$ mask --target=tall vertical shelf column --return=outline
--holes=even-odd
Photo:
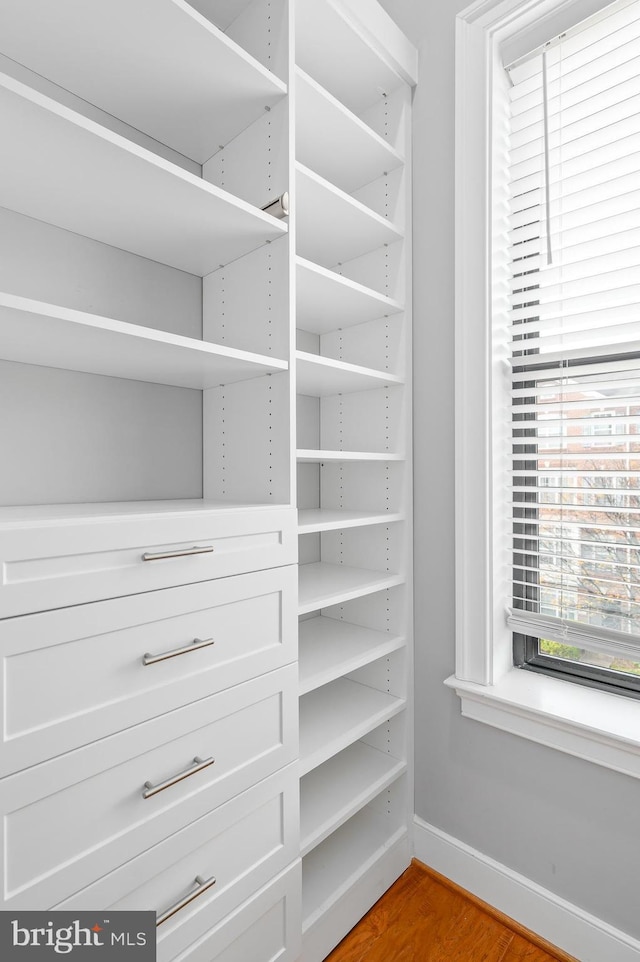
[[[297,0],[295,41],[296,247],[296,349],[299,570],[299,635],[303,957],[306,962],[320,962],[409,863],[412,810],[410,661],[412,654],[411,529],[411,362],[410,127],[411,89],[416,77],[416,53],[378,5],[359,5],[348,0]]]
[[[286,218],[277,219],[263,208],[289,188],[292,167],[291,4],[284,0],[117,0],[95,5],[70,0],[7,0],[0,5],[0,114],[5,142],[0,159],[0,402],[7,413],[0,425],[0,447],[6,455],[0,475],[0,672],[5,702],[0,734],[3,881],[0,885],[0,907],[13,910],[156,909],[158,961],[242,958],[296,962],[300,947],[300,879],[297,753],[296,542],[290,432],[292,401],[291,249]]]

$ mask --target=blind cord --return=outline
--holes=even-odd
[[[544,159],[545,194],[546,228],[547,264],[552,265],[551,228],[550,203],[550,171],[549,148],[548,113],[548,93],[547,70],[547,55],[545,50],[542,55],[543,110],[543,125]]]

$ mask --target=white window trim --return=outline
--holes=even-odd
[[[640,778],[640,701],[513,667],[511,635],[505,624],[504,582],[505,558],[498,558],[494,545],[504,543],[495,538],[497,526],[503,524],[505,495],[493,435],[496,413],[504,403],[505,360],[497,356],[492,337],[496,291],[493,281],[494,171],[493,121],[498,109],[497,84],[506,82],[497,51],[500,42],[534,28],[537,21],[593,13],[594,0],[478,0],[457,16],[456,35],[455,298],[456,420],[456,674],[445,682],[461,696],[462,715],[627,774]]]

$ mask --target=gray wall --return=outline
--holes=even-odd
[[[453,222],[454,98],[454,24],[456,13],[468,4],[462,0],[380,0],[385,9],[420,49],[420,83],[414,99],[414,347],[416,654],[416,815],[622,930],[640,938],[638,895],[640,888],[640,782],[461,717],[458,697],[441,683],[454,669],[454,460],[453,437],[454,363],[453,330],[454,306]]]

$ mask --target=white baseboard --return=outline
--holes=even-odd
[[[632,937],[559,897],[541,886],[415,816],[414,823],[415,857],[481,899],[582,962],[637,962],[640,958],[640,942]]]

